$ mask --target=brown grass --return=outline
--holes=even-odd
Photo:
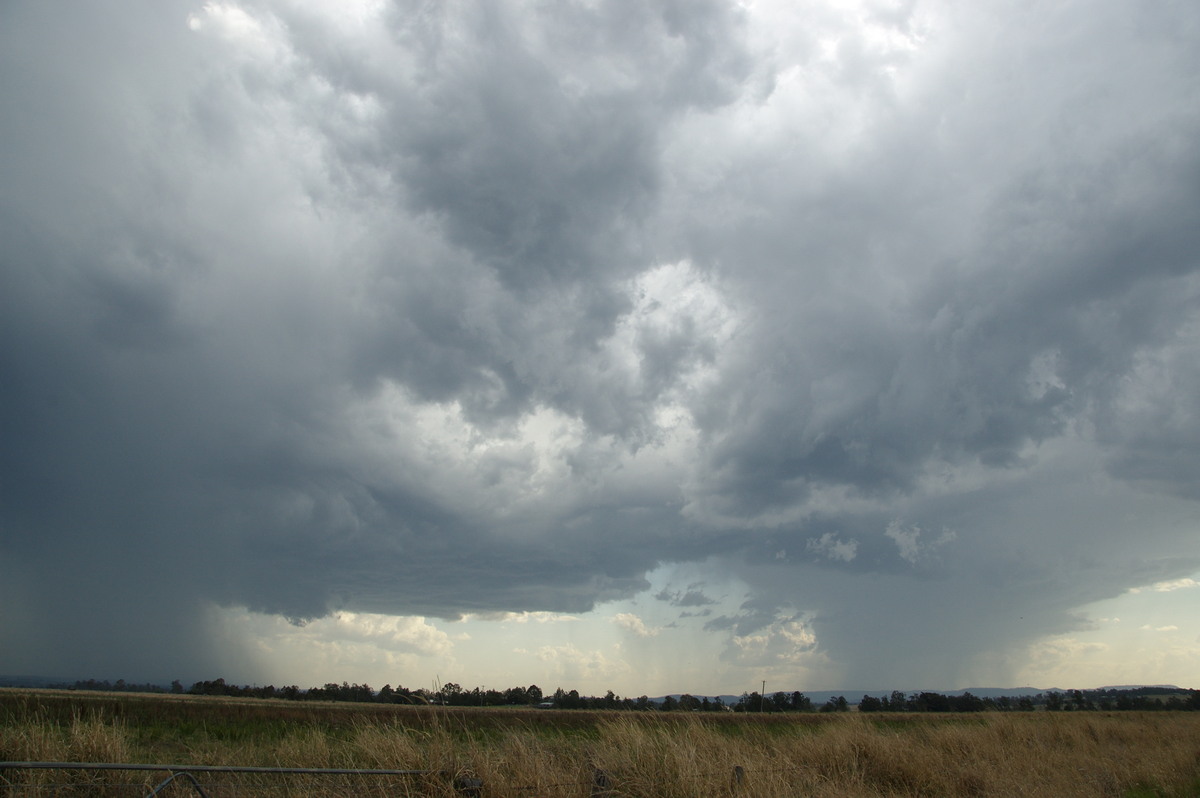
[[[482,779],[485,797],[591,796],[596,770],[604,771],[613,797],[667,798],[812,796],[1113,796],[1129,798],[1200,795],[1200,713],[1025,713],[924,716],[834,715],[764,716],[632,714],[526,710],[470,712],[422,708],[370,707],[0,691],[0,761],[141,762],[343,768],[420,769],[432,774],[415,778],[200,775],[209,795],[406,795],[453,796],[456,775]],[[143,795],[166,774],[117,774],[12,770],[0,775],[0,794],[47,795],[51,785],[68,785],[63,795]],[[744,772],[740,784],[734,784],[735,767]],[[124,791],[104,785],[132,784]]]

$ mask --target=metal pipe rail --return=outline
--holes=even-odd
[[[114,770],[147,771],[175,771],[241,773],[310,774],[315,775],[365,775],[398,776],[430,775],[441,771],[423,770],[347,769],[327,768],[269,767],[243,766],[162,764],[92,763],[70,762],[35,762],[14,761],[0,763],[0,770],[11,769]]]
[[[160,764],[73,762],[48,762],[6,761],[0,763],[0,780],[5,770],[67,770],[154,771],[171,773],[167,779],[152,789],[147,798],[158,795],[165,787],[180,777],[185,778],[202,798],[207,798],[207,794],[192,773],[225,773],[288,774],[322,776],[336,775],[359,776],[420,776],[438,774],[453,778],[455,789],[464,796],[479,796],[482,788],[482,781],[476,778],[435,770],[273,767],[253,766]]]

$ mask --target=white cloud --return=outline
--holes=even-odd
[[[588,683],[596,684],[622,676],[629,672],[629,667],[619,656],[619,649],[614,650],[615,656],[609,656],[599,650],[583,650],[572,644],[542,646],[530,653],[545,667],[549,667],[554,678],[561,680],[561,685],[565,687]]]
[[[831,560],[850,562],[854,560],[857,554],[858,541],[852,538],[843,541],[836,533],[825,533],[819,538],[810,538],[806,545],[807,550]]]
[[[274,640],[283,645],[310,643],[318,641],[340,644],[364,644],[385,651],[417,654],[427,656],[448,656],[454,648],[449,634],[420,617],[396,616],[366,613],[338,612],[297,625],[289,623],[277,616],[240,610],[227,613],[228,621],[254,629],[254,635],[261,641]]]
[[[1137,594],[1147,590],[1161,593],[1193,588],[1200,586],[1200,582],[1192,578],[1182,578],[1173,580],[1164,581],[1152,584],[1148,587],[1143,587],[1131,588],[1128,592],[1132,594]]]
[[[577,622],[581,620],[579,616],[575,615],[551,612],[537,611],[526,611],[524,612],[511,612],[501,613],[494,616],[478,616],[486,620],[498,620],[503,622],[523,624],[530,623],[544,624],[553,623],[566,623]]]
[[[626,612],[613,615],[613,622],[620,627],[632,632],[638,637],[647,638],[657,636],[661,630],[660,628],[653,628],[647,627],[643,620],[635,614]]]
[[[200,11],[188,15],[188,25],[190,29],[202,34],[212,32],[229,42],[237,54],[274,68],[284,67],[296,58],[287,41],[287,32],[278,20],[268,16],[265,20],[251,14],[236,4],[207,2]]]
[[[784,668],[800,673],[794,669],[824,664],[825,657],[818,649],[817,638],[811,626],[811,619],[803,616],[779,613],[764,626],[744,634],[732,633],[726,652],[726,658],[743,666]]]

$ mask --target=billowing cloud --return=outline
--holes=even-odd
[[[852,686],[1007,681],[1081,625],[1078,607],[1133,591],[1192,587],[1200,562],[1193,545],[1200,470],[1200,228],[1199,11],[1183,5],[951,3],[448,4],[231,2],[90,4],[67,17],[39,4],[6,5],[0,20],[0,286],[0,671],[129,678],[258,678],[255,627],[273,639],[329,643],[330,665],[362,658],[458,656],[430,618],[516,623],[574,617],[645,592],[660,564],[703,562],[715,580],[656,591],[656,601],[705,620],[686,633],[723,639],[731,680],[774,666]],[[628,676],[627,652],[565,643],[545,649],[559,675]],[[648,632],[637,645],[677,646],[684,629],[629,611]],[[744,599],[713,588],[717,576],[746,585]]]
[[[631,613],[619,613],[613,616],[613,621],[616,625],[629,631],[638,637],[645,638],[656,636],[661,630],[657,628],[648,627],[644,621],[638,615]]]

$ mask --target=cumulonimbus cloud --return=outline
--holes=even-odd
[[[1188,550],[1200,427],[1189,401],[1197,384],[1197,108],[1193,10],[1060,3],[1031,25],[1031,9],[1010,4],[792,7],[709,2],[685,6],[360,4],[352,13],[268,1],[88,7],[67,18],[35,5],[0,10],[0,96],[0,239],[0,561],[3,649],[0,670],[31,671],[56,662],[114,678],[136,650],[153,678],[208,669],[205,606],[242,607],[303,621],[341,611],[437,617],[527,611],[574,613],[643,591],[655,563],[705,560],[750,584],[752,611],[708,632],[750,639],[782,617],[803,617],[807,653],[855,664],[854,678],[878,678],[871,651],[886,649],[915,674],[931,644],[943,652],[947,678],[969,672],[975,657],[1070,626],[1071,608],[1128,589],[1186,578],[1199,564]],[[769,652],[798,632],[785,625],[767,635]],[[710,599],[690,592],[662,600],[692,608]]]

